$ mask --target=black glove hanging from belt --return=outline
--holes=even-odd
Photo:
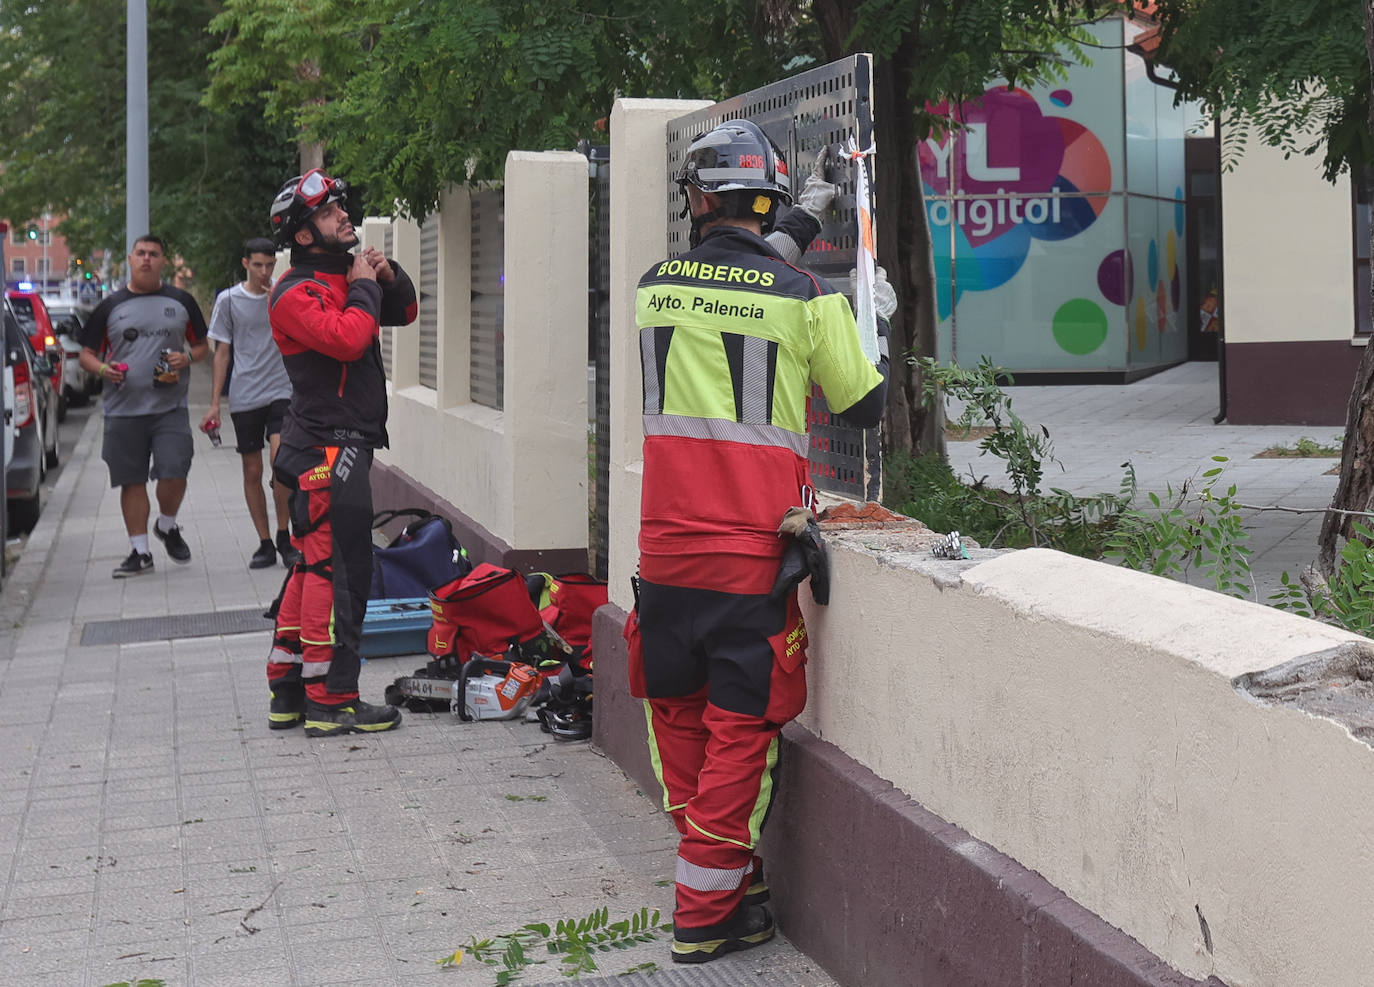
[[[778,529],[779,536],[790,538],[769,598],[775,602],[781,601],[793,589],[809,576],[812,595],[818,605],[829,605],[829,572],[828,553],[817,522],[809,509],[793,507],[788,509]]]

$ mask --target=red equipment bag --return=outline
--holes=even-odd
[[[590,669],[591,662],[592,620],[595,609],[608,604],[608,589],[606,583],[586,573],[574,573],[553,577],[549,596],[554,615],[544,617],[563,639],[583,654],[583,664]]]
[[[431,590],[430,605],[434,618],[428,637],[428,651],[437,658],[453,655],[461,662],[466,662],[475,654],[487,657],[504,655],[512,646],[535,648],[545,639],[545,624],[530,598],[524,578],[513,570],[482,563],[465,576]]]

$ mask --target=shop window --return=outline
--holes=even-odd
[[[1374,205],[1374,169],[1366,169],[1357,181],[1352,181],[1354,203],[1353,208],[1353,240],[1355,296],[1355,335],[1370,335],[1374,328],[1371,324],[1371,290],[1374,286],[1371,281],[1371,210]]]

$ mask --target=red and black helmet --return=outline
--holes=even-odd
[[[318,168],[286,181],[272,203],[269,216],[275,244],[279,249],[292,246],[296,232],[302,228],[318,210],[330,203],[346,201],[347,183],[333,178]]]
[[[690,184],[706,192],[752,191],[779,198],[785,205],[792,202],[787,165],[780,151],[760,128],[751,121],[742,119],[723,123],[692,141],[685,152],[684,162],[675,180],[680,187]]]

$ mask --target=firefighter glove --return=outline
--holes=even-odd
[[[780,602],[809,575],[813,599],[820,605],[829,605],[829,573],[828,552],[817,523],[810,511],[799,507],[792,507],[786,512],[778,530],[778,535],[789,539],[774,585],[769,595],[771,601]]]
[[[796,206],[820,222],[823,214],[830,209],[837,193],[837,186],[826,180],[826,165],[829,159],[829,145],[822,147],[796,201]]]
[[[897,298],[883,267],[875,265],[875,277],[873,290],[874,298],[874,309],[877,315],[884,319],[890,319],[897,307]],[[849,292],[851,296],[856,295],[858,284],[858,274],[857,269],[851,269],[849,285]]]

